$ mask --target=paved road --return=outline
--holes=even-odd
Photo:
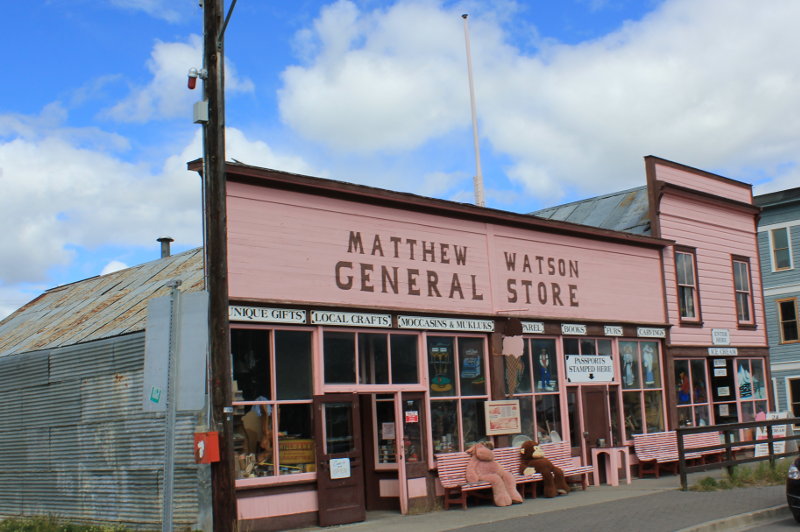
[[[711,492],[685,492],[676,490],[560,510],[454,529],[460,532],[525,532],[535,529],[551,532],[560,531],[590,530],[594,532],[674,532],[680,530],[698,530],[698,525],[749,513],[785,503],[784,486],[759,487]],[[742,531],[743,522],[727,521],[725,526],[715,530],[732,530],[734,526]]]

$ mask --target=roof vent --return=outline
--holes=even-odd
[[[175,240],[170,237],[161,237],[156,240],[161,243],[161,258],[170,257],[170,243]]]

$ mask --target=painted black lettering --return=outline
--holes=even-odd
[[[356,252],[362,254],[364,253],[364,250],[360,232],[350,231],[348,246],[348,253]]]
[[[336,264],[335,269],[335,274],[336,284],[338,288],[344,290],[348,290],[352,289],[353,283],[353,278],[350,274],[342,278],[342,269],[352,269],[352,262],[341,261]]]
[[[434,295],[437,297],[442,297],[440,293],[438,287],[438,274],[434,271],[427,270],[427,275],[428,297],[433,297]]]

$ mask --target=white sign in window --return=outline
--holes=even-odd
[[[572,383],[609,383],[614,381],[614,368],[611,357],[607,355],[567,355],[565,358],[565,366],[568,381]]]
[[[330,479],[336,479],[348,478],[351,476],[350,465],[350,458],[337,458],[335,459],[330,459],[329,461]]]

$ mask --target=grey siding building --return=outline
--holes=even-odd
[[[778,192],[756,196],[753,202],[763,209],[758,228],[759,248],[762,265],[762,279],[764,294],[766,319],[771,357],[771,364],[777,410],[791,411],[793,417],[800,416],[800,320],[798,316],[800,295],[800,187]]]
[[[165,444],[165,415],[144,411],[142,391],[148,300],[169,293],[168,282],[180,279],[182,292],[196,292],[203,289],[202,250],[196,249],[117,272],[50,289],[0,322],[0,518],[41,515],[54,515],[67,521],[100,524],[122,524],[132,528],[159,529],[162,517]],[[201,500],[205,472],[194,461],[193,438],[199,414],[179,414],[175,427],[176,455],[173,524],[182,529],[207,529],[205,512],[211,507]]]

